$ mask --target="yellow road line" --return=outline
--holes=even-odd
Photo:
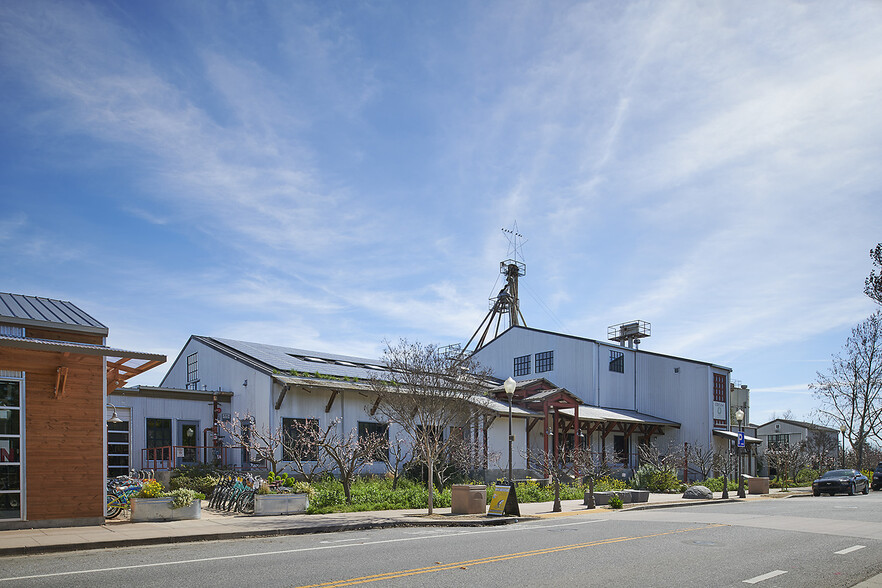
[[[586,548],[610,544],[688,532],[723,526],[718,523],[704,526],[639,536],[627,537],[620,537],[583,543],[560,546],[482,558],[407,570],[402,570],[373,575],[299,587],[300,588],[332,588],[404,577],[440,571],[462,568],[484,564],[500,562],[520,558],[551,554],[570,550]]]

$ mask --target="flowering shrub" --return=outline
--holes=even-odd
[[[135,498],[173,498],[171,508],[174,509],[190,506],[194,500],[198,499],[200,500],[205,498],[204,494],[195,491],[187,488],[179,488],[169,492],[164,491],[162,484],[155,480],[148,480],[143,484],[141,489],[135,496]]]
[[[161,497],[164,491],[162,484],[155,480],[148,480],[143,485],[136,497],[141,498],[154,498]]]
[[[609,499],[609,504],[610,508],[615,509],[619,509],[623,508],[623,501],[619,496],[614,494]]]
[[[184,488],[180,488],[170,492],[163,492],[163,497],[169,497],[173,498],[171,508],[174,509],[190,506],[195,499],[205,499],[204,495],[193,490]]]

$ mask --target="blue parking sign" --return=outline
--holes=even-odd
[[[737,435],[737,446],[740,447],[745,447],[745,436],[743,432],[738,432]]]

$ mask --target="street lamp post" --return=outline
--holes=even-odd
[[[842,423],[840,427],[840,431],[842,434],[842,439],[841,460],[841,468],[845,469],[845,436],[847,429],[845,423]]]
[[[516,388],[516,382],[511,376],[505,381],[503,386],[509,401],[508,422],[509,435],[508,444],[508,478],[509,484],[513,484],[512,454],[514,437],[512,430],[512,407],[513,395]]]
[[[742,448],[736,444],[737,461],[738,489],[738,498],[745,498],[745,494],[742,471]],[[743,429],[744,411],[740,408],[735,412],[735,417],[739,427],[739,432],[741,432],[743,437]]]

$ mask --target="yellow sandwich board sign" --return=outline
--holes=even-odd
[[[508,486],[496,485],[495,490],[488,509],[488,515],[492,515],[501,516],[505,514],[520,516],[519,507],[514,486]]]

